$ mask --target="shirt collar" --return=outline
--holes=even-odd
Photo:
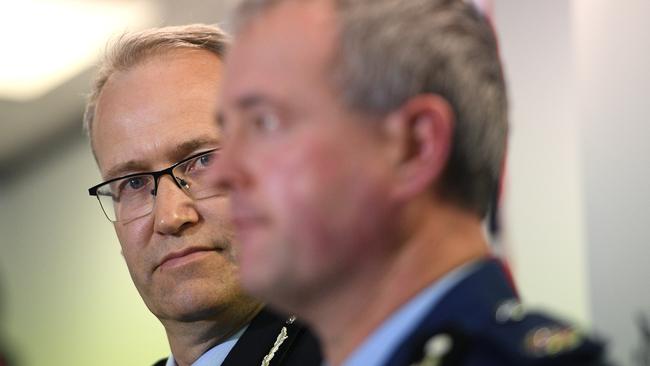
[[[401,307],[389,317],[343,362],[343,366],[382,365],[394,351],[403,339],[416,327],[431,308],[437,304],[448,291],[477,268],[478,262],[472,261],[455,268],[443,277],[418,293],[415,297]]]
[[[248,324],[239,331],[223,342],[210,349],[198,358],[191,366],[220,366],[223,362],[236,343],[248,327]],[[177,366],[172,354],[170,355],[166,362],[166,366]]]

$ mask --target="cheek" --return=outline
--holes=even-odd
[[[301,264],[310,265],[329,261],[343,251],[352,251],[356,248],[350,244],[356,244],[368,236],[363,227],[370,227],[366,222],[373,219],[367,215],[378,195],[382,194],[380,171],[376,165],[357,150],[335,148],[313,141],[309,144],[298,146],[292,151],[282,151],[278,155],[268,154],[264,166],[268,173],[264,175],[263,187],[267,187],[265,194],[269,201],[275,223],[284,240],[289,242],[295,255],[301,258]]]
[[[146,248],[152,233],[152,226],[150,218],[143,218],[125,225],[119,224],[114,224],[115,228],[121,247],[122,254],[125,260],[130,273],[137,285],[139,285],[146,280]]]
[[[204,230],[207,231],[206,236],[219,242],[218,244],[227,247],[229,256],[227,258],[234,263],[238,249],[237,245],[233,245],[235,234],[231,219],[230,208],[230,198],[223,196],[219,196],[213,198],[202,200],[196,202],[198,212],[203,221]]]
[[[341,171],[336,169],[336,158],[324,152],[315,145],[307,145],[301,148],[297,147],[288,151],[279,151],[272,154],[268,154],[261,168],[267,171],[262,176],[261,186],[265,190],[264,194],[270,201],[270,208],[277,219],[292,221],[298,223],[302,221],[309,226],[312,217],[327,206],[329,201],[333,198],[336,187],[341,179]]]
[[[219,236],[227,235],[232,235],[233,231],[230,210],[230,198],[223,196],[218,196],[202,200],[195,201],[196,209],[204,225],[206,226],[215,234]]]

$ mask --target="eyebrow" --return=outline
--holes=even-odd
[[[272,99],[261,94],[249,94],[241,97],[237,99],[235,104],[237,109],[241,112],[246,112],[246,110],[252,109],[258,106],[263,105],[267,105],[274,104]],[[225,115],[221,109],[215,115],[214,120],[216,124],[219,128],[223,128],[226,119]]]
[[[171,161],[179,161],[186,157],[190,154],[195,152],[195,151],[207,146],[214,147],[219,145],[219,139],[211,136],[201,136],[184,142],[178,145],[170,152],[169,157]]]
[[[141,161],[135,160],[131,160],[126,162],[120,163],[114,166],[107,170],[104,180],[110,180],[116,178],[124,174],[124,172],[131,171],[142,171],[146,169],[146,165]]]
[[[166,154],[170,161],[179,161],[199,149],[207,146],[214,147],[219,144],[219,139],[209,136],[199,136],[199,137],[188,140],[181,143],[176,146]],[[133,159],[125,162],[119,163],[107,170],[105,178],[106,180],[110,180],[128,174],[136,172],[146,172],[151,169],[149,164],[142,160]]]
[[[243,110],[253,108],[259,105],[272,103],[270,99],[259,94],[251,94],[249,95],[245,95],[238,100],[236,104],[238,108]]]

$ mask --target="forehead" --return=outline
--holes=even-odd
[[[218,107],[217,98],[219,91],[221,71],[221,62],[217,56],[206,50],[173,50],[160,55],[152,56],[134,67],[111,75],[99,96],[92,133],[93,145],[102,174],[115,165],[131,160],[138,159],[150,165],[163,164],[179,158],[174,156],[178,146],[191,140],[211,138],[217,139],[217,132],[214,120]]]
[[[323,78],[331,61],[336,32],[336,25],[331,1],[296,1],[288,0],[280,3],[250,20],[236,35],[235,40],[227,58],[224,82],[224,98],[236,99],[249,92],[251,88],[267,88],[291,98],[297,98],[301,94],[296,94],[294,88],[308,84],[314,87],[323,85]]]

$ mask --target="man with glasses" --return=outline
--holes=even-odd
[[[226,37],[218,28],[200,25],[155,29],[122,36],[108,51],[99,71],[86,108],[85,123],[97,163],[104,181],[88,190],[97,198],[106,217],[114,224],[130,274],[147,307],[163,324],[170,344],[171,356],[157,365],[320,365],[320,357],[316,340],[291,317],[281,317],[265,309],[264,305],[243,293],[238,282],[237,249],[228,213],[229,199],[224,192],[207,183],[205,172],[213,163],[220,144],[220,134],[214,121],[218,111],[217,98],[221,76],[221,59],[227,45]]]

